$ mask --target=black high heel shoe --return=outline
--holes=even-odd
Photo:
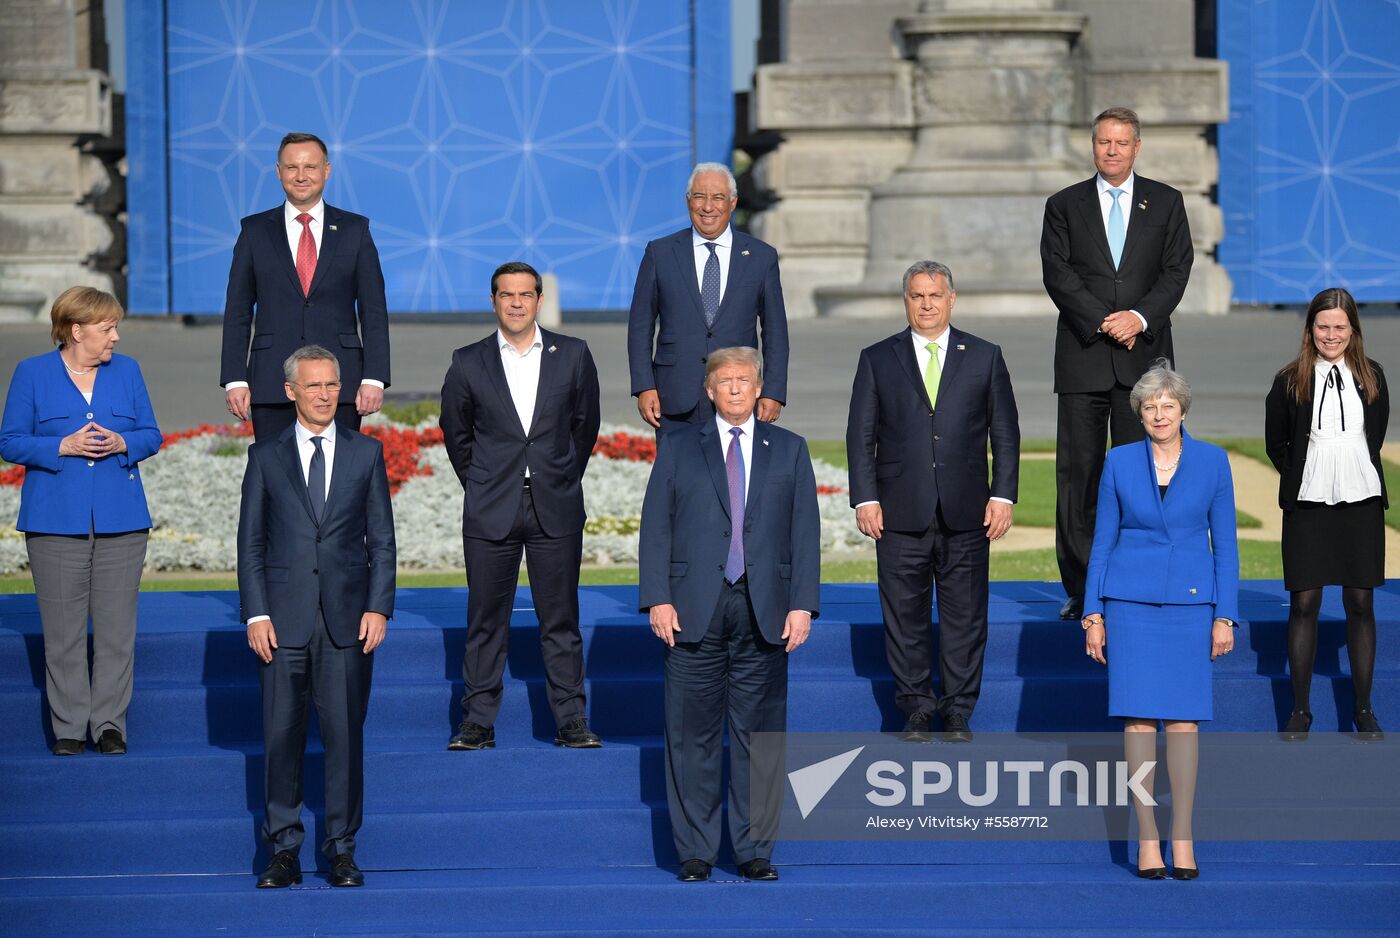
[[[1164,880],[1168,878],[1168,871],[1166,867],[1156,867],[1144,869],[1140,868],[1136,871],[1136,875],[1140,878],[1151,880]]]
[[[1307,739],[1312,721],[1312,715],[1309,711],[1295,709],[1291,713],[1286,725],[1279,737],[1285,741],[1302,741]]]
[[[1172,878],[1176,880],[1194,880],[1199,878],[1199,868],[1195,868],[1175,867],[1172,871]]]
[[[1357,737],[1363,741],[1380,741],[1384,739],[1384,735],[1373,711],[1368,708],[1357,710],[1354,715],[1354,722],[1357,732]]]

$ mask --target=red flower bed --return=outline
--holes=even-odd
[[[253,436],[252,422],[240,422],[227,424],[204,424],[185,430],[164,434],[162,441],[162,448],[177,442],[201,436],[210,435],[237,438]]]
[[[847,491],[844,487],[827,485],[817,485],[817,494],[822,495],[832,495],[843,494]]]
[[[605,436],[600,436],[592,454],[618,460],[653,463],[656,458],[656,443],[653,435],[641,436],[620,432]]]
[[[0,485],[9,486],[20,486],[23,481],[25,473],[25,467],[21,465],[15,465],[0,472]]]
[[[440,428],[432,428],[423,430],[403,429],[376,425],[363,428],[364,433],[380,441],[383,447],[386,467],[391,493],[396,493],[407,480],[416,476],[431,475],[433,468],[419,465],[420,450],[425,447],[443,445],[443,435]]]

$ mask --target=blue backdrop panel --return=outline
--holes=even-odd
[[[1400,301],[1400,159],[1396,115],[1400,113],[1400,4],[1390,0],[1219,0],[1219,53],[1230,65],[1230,121],[1218,129],[1221,170],[1219,197],[1227,228],[1218,254],[1233,279],[1236,302],[1305,302],[1325,286],[1344,285],[1362,300]]]
[[[522,259],[558,276],[566,309],[625,308],[645,241],[685,224],[684,183],[695,158],[729,159],[732,133],[732,92],[729,74],[729,0],[328,0],[307,5],[235,0],[131,0],[138,23],[165,22],[164,58],[133,59],[132,95],[147,89],[128,136],[167,163],[163,180],[132,191],[132,311],[221,312],[229,260],[241,216],[277,205],[283,196],[273,170],[277,141],[289,130],[314,131],[330,144],[332,168],[326,201],[370,216],[383,263],[391,312],[432,312],[486,308],[490,270],[505,260]]]

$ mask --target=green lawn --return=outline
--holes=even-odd
[[[1400,466],[1388,460],[1382,460],[1386,490],[1390,498],[1390,506],[1385,515],[1387,526],[1400,531]]]

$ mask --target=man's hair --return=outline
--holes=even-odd
[[[722,173],[726,178],[731,201],[737,198],[737,182],[730,168],[724,164],[716,162],[701,162],[694,166],[688,180],[686,190],[687,198],[692,193],[696,177],[704,173]]]
[[[922,260],[914,263],[906,270],[903,276],[902,287],[903,294],[907,296],[912,279],[919,274],[925,274],[935,279],[939,274],[944,277],[949,291],[955,292],[955,288],[952,273],[949,267],[939,262],[931,260]]]
[[[500,276],[515,274],[527,274],[533,276],[535,283],[535,291],[537,295],[542,295],[542,279],[540,274],[528,263],[521,261],[511,261],[500,265],[493,273],[491,280],[491,295],[494,296],[497,291],[497,283]]]
[[[311,344],[299,348],[286,358],[283,365],[285,383],[295,383],[299,364],[304,361],[320,361],[329,360],[335,365],[336,379],[340,380],[340,368],[338,360],[334,354],[322,346]]]
[[[705,383],[708,387],[710,378],[717,369],[728,365],[741,364],[751,366],[756,374],[757,381],[761,386],[763,375],[763,363],[759,352],[754,348],[746,346],[737,346],[722,348],[709,353],[707,357]]]
[[[62,292],[54,301],[51,308],[51,337],[55,345],[65,348],[72,337],[72,326],[77,325],[91,325],[108,321],[120,321],[124,315],[124,309],[113,295],[95,288],[84,286],[73,286]]]
[[[277,154],[279,162],[283,151],[287,146],[296,144],[313,143],[317,145],[328,159],[328,149],[324,141],[315,134],[300,132],[293,132],[285,135],[280,142]]]
[[[1135,111],[1126,107],[1116,106],[1107,108],[1098,115],[1091,124],[1091,137],[1096,137],[1099,124],[1107,120],[1125,123],[1131,125],[1134,140],[1141,140],[1141,126],[1139,118]]]

